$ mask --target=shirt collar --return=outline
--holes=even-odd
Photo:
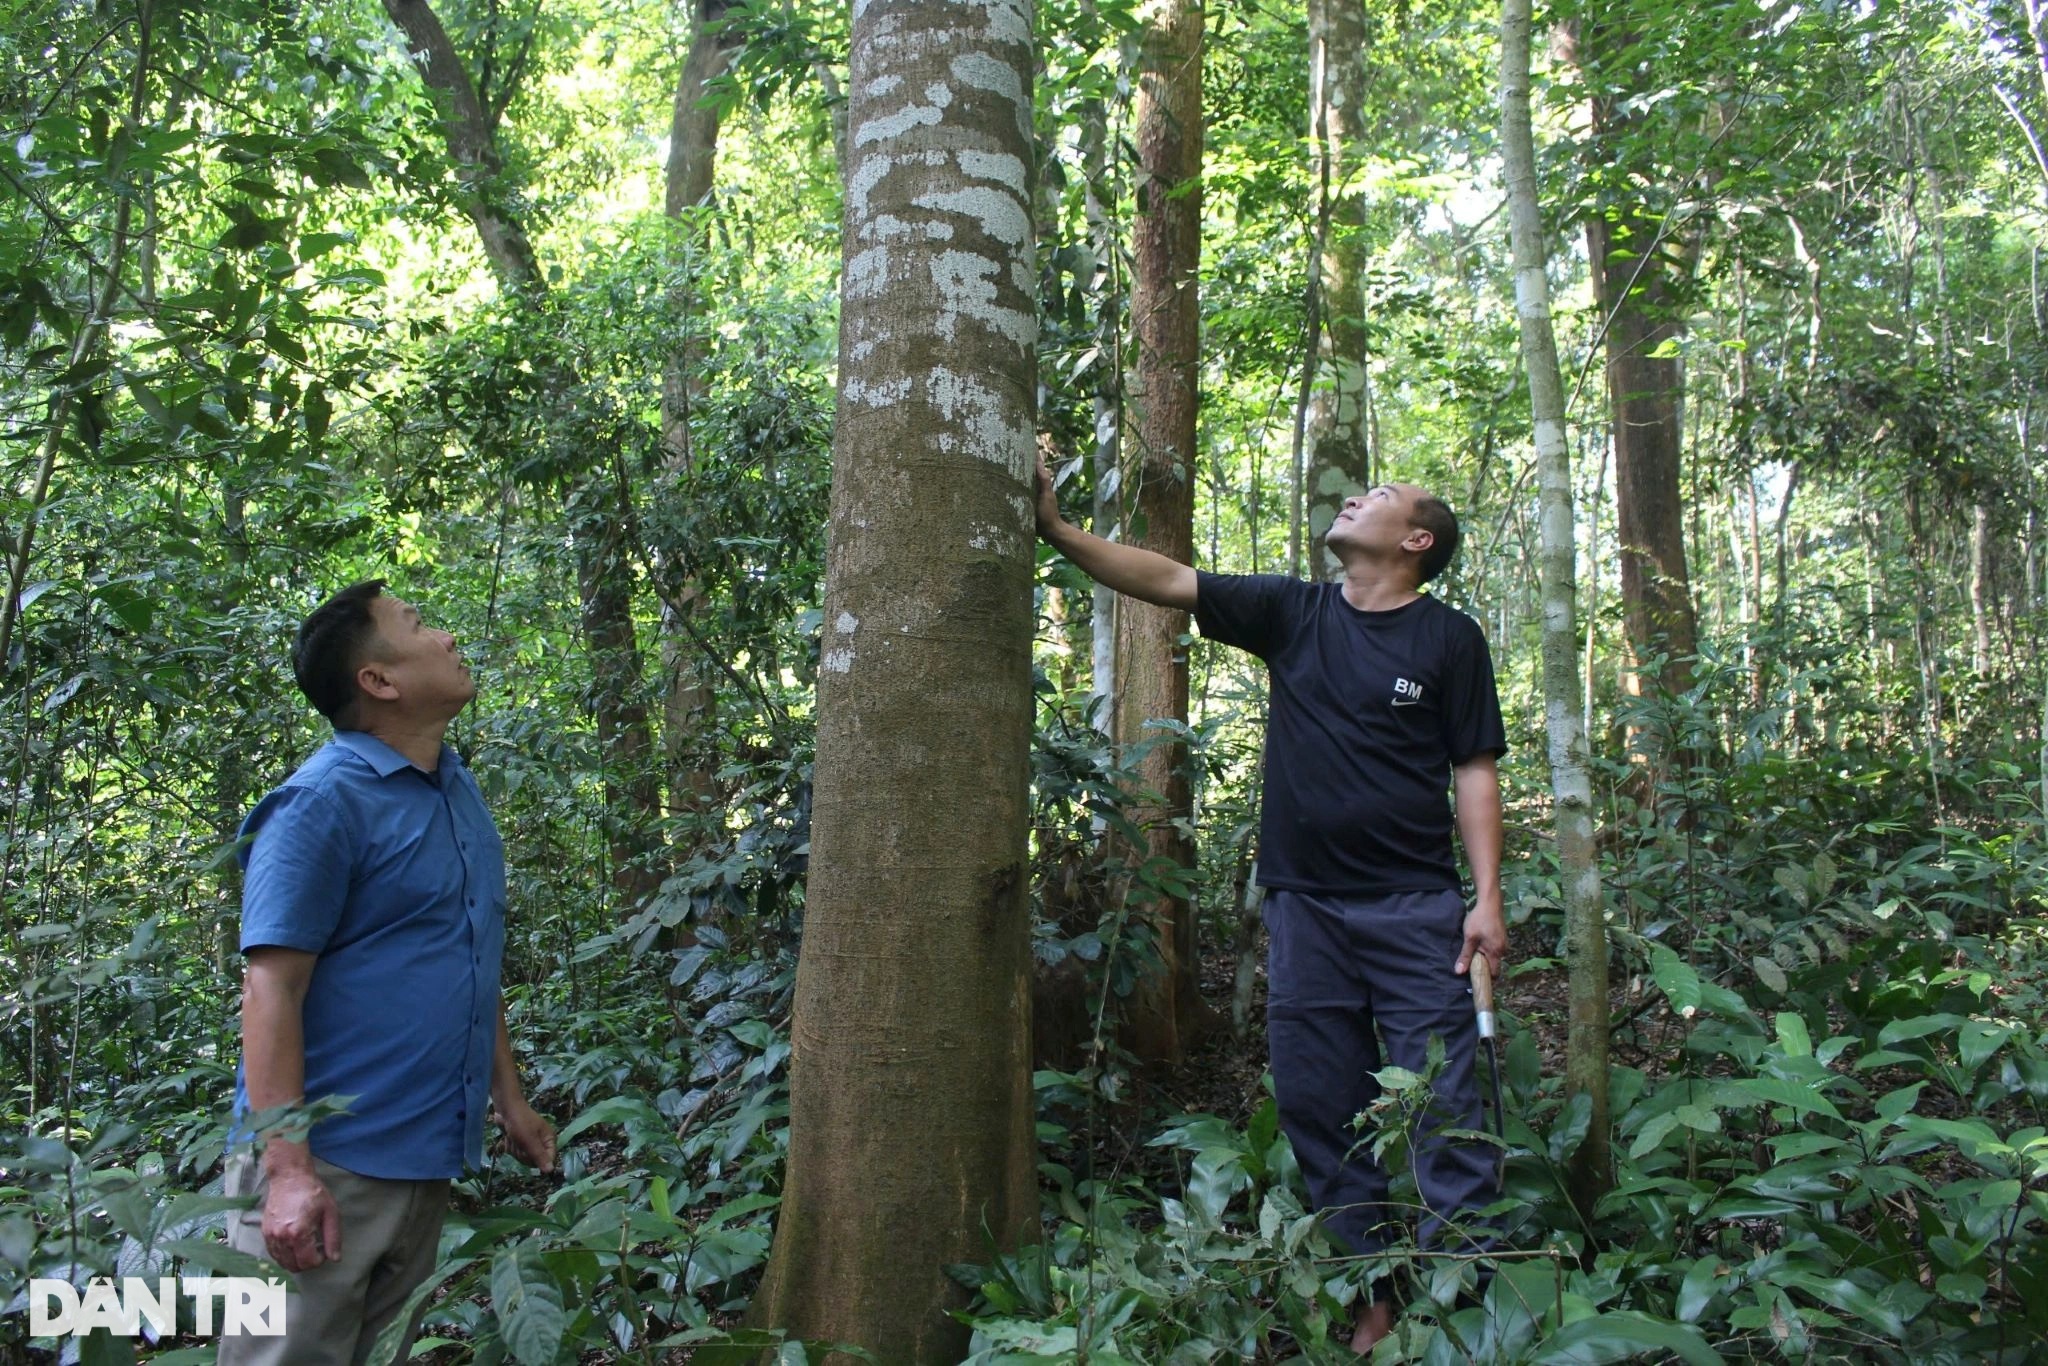
[[[415,767],[410,760],[380,739],[366,732],[354,731],[337,731],[334,741],[367,763],[379,778],[387,778],[399,771]],[[461,758],[453,747],[444,742],[440,749],[439,764],[443,770],[462,768]]]

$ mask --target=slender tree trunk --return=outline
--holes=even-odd
[[[663,443],[672,497],[686,497],[695,462],[690,433],[690,415],[705,392],[703,331],[697,320],[700,293],[696,286],[696,260],[707,237],[698,216],[709,212],[720,126],[718,111],[705,103],[711,81],[726,70],[739,42],[724,30],[725,0],[698,0],[693,8],[689,44],[674,96],[664,199],[665,214],[676,222],[679,257],[669,303],[681,338],[663,376]],[[660,553],[663,752],[671,817],[704,816],[716,803],[716,695],[710,678],[712,667],[697,639],[696,620],[702,609],[702,590],[672,546]]]
[[[1316,263],[1321,323],[1317,343],[1314,384],[1306,420],[1306,559],[1327,579],[1339,566],[1322,542],[1345,498],[1372,484],[1367,401],[1367,337],[1363,287],[1365,202],[1359,183],[1365,127],[1365,8],[1355,0],[1309,0],[1311,138],[1317,183]]]
[[[64,431],[71,421],[79,385],[59,386],[52,398],[21,525],[8,551],[4,598],[0,598],[0,674],[8,669],[40,516],[49,497],[56,471]],[[87,313],[72,335],[66,371],[76,371],[99,347],[106,336],[121,289],[131,243],[135,194],[126,186],[116,193],[108,253],[96,296],[88,286]],[[129,81],[127,117],[130,127],[141,128],[145,123],[154,35],[154,6],[146,3],[137,6],[134,66]]]
[[[1972,663],[1974,672],[1981,680],[1991,673],[1992,611],[1990,582],[1992,545],[1990,507],[1980,500],[1973,508],[1969,589],[1972,613],[1973,633]]]
[[[1630,660],[1624,683],[1631,695],[1644,695],[1660,687],[1677,693],[1688,687],[1698,640],[1685,553],[1681,488],[1683,379],[1674,346],[1685,330],[1674,300],[1675,247],[1635,205],[1622,203],[1593,214],[1586,223],[1589,263],[1605,324],[1606,370],[1614,441],[1619,574]],[[1577,64],[1595,79],[1609,51],[1626,51],[1632,43],[1610,23],[1590,18],[1581,22],[1571,44]],[[1602,95],[1592,101],[1592,145],[1624,148],[1638,133],[1632,118],[1615,99]],[[1661,652],[1666,661],[1654,678],[1648,675],[1650,661]]]
[[[1573,1199],[1587,1216],[1613,1183],[1608,1095],[1608,960],[1602,891],[1595,856],[1586,742],[1575,708],[1579,691],[1575,602],[1576,545],[1564,393],[1553,332],[1530,114],[1530,0],[1505,0],[1502,21],[1502,101],[1503,144],[1521,350],[1530,388],[1539,479],[1543,686],[1557,843],[1564,903],[1570,987],[1566,1083],[1569,1094],[1589,1097],[1592,1119],[1585,1140],[1572,1156],[1568,1170]]]
[[[1113,215],[1114,193],[1104,193],[1111,182],[1107,112],[1101,99],[1090,99],[1081,108],[1081,147],[1085,174],[1084,209],[1094,267],[1091,286],[1096,304],[1096,361],[1093,368],[1093,527],[1102,536],[1118,535],[1123,429],[1122,361],[1123,293],[1120,248]],[[1119,594],[1099,584],[1093,588],[1091,623],[1091,708],[1096,727],[1107,736],[1116,735],[1117,668],[1116,658]]]
[[[966,1299],[944,1268],[1014,1246],[1037,1222],[1030,1051],[1029,899],[1026,884],[1034,535],[1029,494],[1035,431],[1036,286],[1031,235],[1032,15],[1028,5],[997,0],[868,0],[854,12],[839,391],[816,768],[814,845],[792,1033],[790,1154],[773,1252],[753,1309],[757,1321],[801,1337],[859,1345],[886,1363],[952,1363],[962,1356],[968,1331],[948,1315]]]
[[[605,766],[609,854],[613,881],[630,907],[660,882],[651,864],[653,823],[660,817],[659,787],[652,777],[654,741],[641,684],[643,669],[632,612],[634,580],[631,559],[624,552],[629,494],[623,483],[614,485],[611,459],[601,456],[595,468],[583,473],[567,499],[585,643],[592,654],[596,717]],[[475,228],[501,288],[538,313],[548,291],[526,230],[511,208],[490,116],[434,9],[424,0],[383,0],[386,13],[404,35],[422,79],[439,108],[447,149],[458,170],[459,202]],[[542,357],[550,365],[555,389],[565,394],[575,385],[572,369],[558,357]]]
[[[1203,17],[1198,0],[1149,0],[1141,9],[1141,49],[1136,101],[1138,170],[1132,303],[1137,357],[1127,388],[1133,406],[1137,442],[1136,487],[1124,490],[1138,544],[1191,564],[1196,418],[1198,403],[1198,291],[1202,155],[1201,84]],[[1184,744],[1154,723],[1183,726],[1188,716],[1187,614],[1130,600],[1118,611],[1118,740],[1123,747],[1151,746],[1137,768],[1138,781],[1158,799],[1142,803],[1132,814],[1149,835],[1143,856],[1185,869],[1194,864],[1191,842],[1184,833],[1191,802]],[[1178,1061],[1200,1016],[1194,918],[1186,899],[1163,894],[1154,902],[1162,970],[1141,985],[1133,1019],[1133,1049],[1146,1061]]]

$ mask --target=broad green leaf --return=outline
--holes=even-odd
[[[1873,1293],[1847,1278],[1827,1278],[1794,1271],[1780,1271],[1775,1278],[1783,1285],[1805,1291],[1826,1304],[1861,1322],[1879,1327],[1885,1335],[1896,1339],[1904,1333],[1905,1323],[1897,1311],[1879,1300]]]
[[[1629,1149],[1630,1160],[1639,1160],[1657,1148],[1662,1142],[1681,1123],[1675,1112],[1667,1112],[1654,1116],[1645,1122]]]
[[[1728,1088],[1775,1106],[1789,1108],[1800,1114],[1817,1114],[1838,1120],[1840,1113],[1818,1088],[1805,1086],[1776,1077],[1743,1078],[1729,1084]]]
[[[1966,1022],[1965,1017],[1948,1013],[1942,1013],[1892,1021],[1880,1030],[1879,1043],[1886,1046],[1960,1028]]]
[[[1664,991],[1672,1007],[1681,1017],[1690,1018],[1697,1013],[1701,1002],[1701,980],[1697,971],[1666,945],[1652,945],[1652,976],[1659,988]]]
[[[1674,1112],[1675,1118],[1689,1128],[1700,1132],[1719,1133],[1722,1128],[1721,1117],[1717,1111],[1707,1106],[1689,1104],[1679,1106]]]
[[[1611,1311],[1571,1323],[1544,1340],[1530,1360],[1543,1366],[1588,1366],[1672,1354],[1698,1366],[1721,1366],[1722,1359],[1698,1330],[1686,1324],[1663,1322],[1632,1311]]]
[[[2012,1037],[2013,1031],[2005,1026],[1982,1021],[1972,1020],[1963,1025],[1958,1032],[1958,1050],[1965,1068],[1973,1071],[1993,1056]]]
[[[1787,1055],[1801,1057],[1811,1056],[1813,1052],[1811,1037],[1805,1021],[1798,1013],[1791,1011],[1781,1011],[1776,1014],[1774,1022],[1778,1038]]]
[[[1590,1095],[1580,1092],[1570,1097],[1551,1129],[1548,1139],[1548,1151],[1552,1162],[1562,1162],[1578,1149],[1590,1130],[1592,1116]]]
[[[553,1366],[568,1322],[561,1293],[539,1248],[528,1239],[500,1252],[493,1261],[491,1275],[492,1310],[506,1344],[521,1366]]]
[[[1682,1281],[1675,1303],[1676,1314],[1680,1321],[1689,1323],[1696,1322],[1717,1291],[1719,1280],[1724,1270],[1723,1264],[1718,1258],[1709,1256],[1695,1261]]]

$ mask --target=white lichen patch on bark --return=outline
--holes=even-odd
[[[936,219],[913,222],[887,213],[877,215],[857,230],[862,240],[921,239],[931,241],[949,241],[955,236],[951,223]],[[919,207],[930,207],[922,200],[918,200]]]
[[[862,124],[855,134],[854,141],[858,148],[878,141],[896,138],[915,127],[937,125],[943,119],[942,109],[937,106],[912,104],[894,114],[873,118]]]
[[[934,254],[931,267],[933,284],[939,296],[940,310],[935,329],[941,337],[956,341],[960,317],[972,318],[997,334],[1025,347],[1036,342],[1036,314],[999,303],[995,277],[1000,267],[998,260],[964,251],[945,251]]]
[[[992,551],[1006,554],[1011,552],[1017,539],[1014,528],[1008,528],[986,523],[973,523],[969,528],[968,546],[973,550]]]
[[[911,377],[903,376],[895,380],[870,384],[858,378],[850,378],[843,385],[841,391],[843,400],[848,403],[880,408],[894,405],[908,398],[912,385]]]
[[[845,673],[850,672],[854,659],[854,651],[849,645],[828,650],[823,657],[822,666],[825,671],[836,673]]]
[[[935,192],[917,196],[913,201],[916,206],[938,212],[955,213],[976,220],[988,235],[1009,246],[1019,246],[1029,240],[1032,230],[1031,220],[1017,194],[990,186],[974,186],[956,190]]]
[[[951,74],[963,83],[1005,98],[1015,106],[1024,103],[1024,87],[1022,79],[1014,66],[986,52],[971,52],[955,57],[951,65]]]
[[[843,295],[848,298],[862,298],[879,296],[885,292],[888,281],[890,255],[887,245],[878,245],[862,251],[848,261],[843,272]]]
[[[835,631],[840,634],[851,635],[856,631],[859,625],[859,619],[851,612],[842,611],[835,623]]]
[[[962,449],[967,453],[1005,468],[1021,480],[1027,476],[1031,454],[1031,434],[1022,423],[1023,414],[1002,396],[975,378],[938,366],[926,381],[931,404],[959,435],[940,433],[937,442],[942,450]]]
[[[1021,194],[1027,181],[1025,165],[1020,159],[1010,154],[963,150],[957,154],[956,162],[960,170],[971,178],[995,182],[1013,188]]]

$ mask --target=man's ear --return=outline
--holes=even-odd
[[[397,700],[399,693],[396,684],[384,671],[381,663],[371,662],[360,665],[355,676],[356,682],[363,695],[385,701]]]
[[[1434,544],[1434,532],[1424,528],[1416,527],[1411,529],[1401,544],[1403,550],[1419,555],[1427,552]]]

